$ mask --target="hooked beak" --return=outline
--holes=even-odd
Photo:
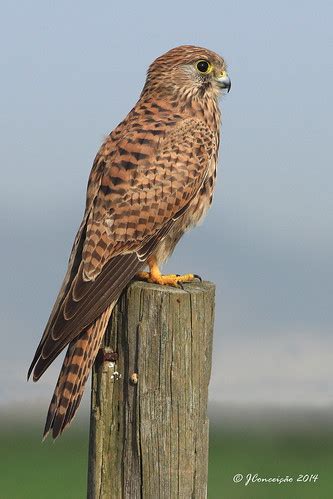
[[[219,87],[222,89],[227,89],[227,92],[228,94],[231,88],[231,81],[228,75],[224,70],[216,79],[217,82]]]

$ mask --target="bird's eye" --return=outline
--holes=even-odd
[[[202,74],[206,74],[210,73],[212,69],[212,65],[207,61],[205,60],[201,60],[196,63],[196,67],[198,71]]]

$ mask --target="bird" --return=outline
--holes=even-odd
[[[120,124],[106,137],[95,158],[88,182],[84,215],[73,244],[64,280],[28,372],[28,380],[32,373],[33,381],[37,381],[63,349],[67,349],[47,415],[44,431],[44,438],[50,433],[55,440],[71,422],[78,408],[91,369],[98,352],[114,306],[122,291],[134,277],[161,285],[177,286],[195,279],[195,274],[177,274],[163,275],[160,268],[170,255],[184,233],[199,223],[211,205],[215,183],[220,139],[221,113],[219,107],[219,95],[229,92],[231,85],[225,61],[220,55],[208,49],[191,45],[183,45],[173,48],[159,57],[149,66],[144,86],[137,103]]]

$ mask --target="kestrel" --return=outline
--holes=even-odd
[[[194,46],[181,46],[173,49],[155,60],[148,69],[146,81],[138,102],[123,121],[113,130],[102,145],[94,161],[88,184],[85,213],[74,242],[64,281],[29,370],[28,379],[33,370],[33,380],[37,381],[62,350],[69,345],[49,408],[44,433],[44,438],[51,430],[53,438],[57,437],[71,421],[79,405],[88,376],[99,349],[114,305],[124,288],[135,275],[161,285],[176,285],[194,278],[193,273],[182,276],[161,274],[159,267],[168,257],[183,234],[198,223],[211,204],[215,181],[219,141],[220,115],[218,99],[222,89],[230,90],[230,80],[227,74],[224,59],[212,51]],[[141,272],[148,265],[150,272]]]

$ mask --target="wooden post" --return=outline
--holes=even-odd
[[[91,408],[88,483],[88,499],[203,499],[207,497],[208,447],[208,433],[207,400],[211,367],[215,286],[208,282],[185,284],[184,290],[135,281],[131,283],[123,293],[111,316],[110,325],[105,338],[105,351],[110,353],[107,361],[97,361],[93,370]]]

